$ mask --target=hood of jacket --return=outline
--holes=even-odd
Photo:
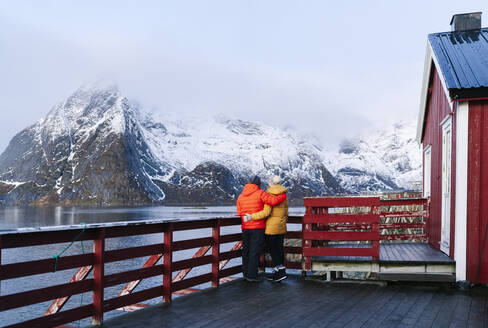
[[[281,185],[277,184],[277,185],[270,186],[267,190],[267,192],[274,195],[277,195],[288,192],[287,191],[287,188],[286,188]]]
[[[243,189],[242,194],[243,196],[247,196],[259,190],[259,187],[257,185],[253,184],[246,184]]]

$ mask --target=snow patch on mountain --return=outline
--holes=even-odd
[[[410,121],[402,121],[391,125],[379,130],[375,130],[363,135],[358,135],[343,141],[336,150],[324,152],[325,164],[336,177],[344,188],[357,193],[364,191],[382,190],[417,189],[421,178],[422,170],[421,153],[418,145],[415,140],[415,120]]]
[[[259,174],[275,166],[288,169],[291,174],[304,174],[310,163],[301,162],[301,167],[296,166],[301,154],[319,157],[319,153],[313,151],[313,147],[304,141],[298,140],[293,135],[278,128],[255,122],[249,122],[220,115],[212,117],[182,116],[175,117],[175,114],[158,114],[149,119],[146,115],[144,122],[151,122],[151,125],[143,124],[145,137],[153,153],[161,160],[169,164],[176,170],[191,171],[202,162],[215,162],[224,165],[232,171],[245,175]]]

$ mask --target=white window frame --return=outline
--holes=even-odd
[[[442,142],[441,159],[441,181],[442,185],[441,190],[441,234],[440,247],[441,251],[450,256],[450,243],[451,245],[450,236],[452,215],[451,210],[452,192],[451,188],[452,180],[452,136],[453,132],[451,115],[447,115],[441,124]],[[443,138],[448,130],[448,136],[446,140]]]
[[[430,197],[431,195],[431,184],[432,178],[431,180],[432,164],[432,158],[431,145],[428,145],[428,146],[424,148],[423,153],[424,172],[423,181],[423,196],[426,197]]]

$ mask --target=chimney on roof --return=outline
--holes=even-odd
[[[472,13],[456,14],[452,17],[450,25],[451,25],[451,31],[461,31],[479,29],[481,28],[481,16],[482,12],[474,12]]]

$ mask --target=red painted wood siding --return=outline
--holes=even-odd
[[[424,134],[422,140],[423,148],[431,144],[431,197],[430,216],[427,229],[429,238],[429,242],[433,248],[440,249],[441,227],[442,184],[442,130],[440,124],[443,120],[451,111],[448,99],[445,93],[439,76],[436,69],[434,69],[433,76],[430,85],[431,91],[428,106]],[[454,194],[454,184],[451,184],[451,245],[450,255],[453,259],[454,229],[454,209],[453,204],[455,203]],[[451,165],[452,171],[451,178],[451,182],[455,181],[455,149],[455,117],[452,118],[452,160]]]
[[[470,103],[469,107],[468,160],[468,183],[467,216],[467,279],[474,283],[488,283],[488,172],[488,101],[475,101]]]

